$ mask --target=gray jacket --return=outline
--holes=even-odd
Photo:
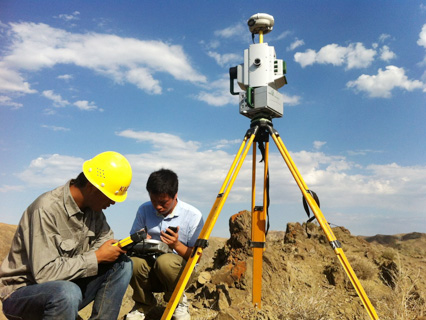
[[[14,291],[23,286],[57,280],[71,280],[96,275],[98,271],[98,265],[95,251],[106,241],[113,238],[113,233],[107,223],[103,212],[95,212],[90,209],[85,209],[83,213],[75,202],[70,192],[71,179],[64,185],[46,193],[37,198],[24,212],[13,239],[11,248],[0,268],[0,299],[4,300]]]

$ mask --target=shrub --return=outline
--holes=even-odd
[[[353,269],[358,278],[361,279],[365,280],[372,279],[377,272],[377,268],[373,263],[368,260],[364,259],[358,259],[350,263],[351,264]]]
[[[382,254],[382,258],[393,261],[396,259],[396,254],[394,250],[389,248],[389,249],[384,250],[384,252]]]

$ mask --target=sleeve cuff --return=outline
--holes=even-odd
[[[95,251],[90,251],[83,254],[85,259],[87,262],[87,267],[85,277],[87,277],[97,275],[98,271],[98,264],[96,256]]]

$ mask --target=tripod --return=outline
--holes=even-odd
[[[244,52],[244,63],[235,67],[230,68],[230,94],[240,95],[240,113],[252,119],[250,128],[247,132],[215,201],[203,228],[181,275],[174,291],[161,319],[166,320],[170,319],[188,282],[198,260],[201,256],[203,250],[208,244],[208,239],[250,148],[253,146],[251,224],[252,225],[250,246],[253,251],[253,270],[252,301],[255,308],[261,309],[262,261],[265,247],[267,211],[269,203],[269,136],[273,139],[303,196],[305,209],[310,208],[344,269],[371,319],[378,319],[376,312],[348,261],[339,243],[322,213],[315,199],[317,195],[308,189],[277,131],[272,127],[272,119],[283,116],[283,98],[277,90],[288,82],[285,77],[286,69],[285,61],[276,58],[275,49],[263,42],[263,35],[272,31],[274,24],[274,18],[270,15],[263,13],[259,13],[250,17],[247,23],[254,42],[255,33],[259,35],[259,43],[251,45]],[[261,147],[264,165],[263,186],[263,206],[255,206],[256,172],[256,143]],[[244,91],[238,93],[234,91],[234,80],[238,81],[239,87]]]
[[[347,259],[340,244],[322,213],[311,192],[308,188],[294,163],[277,131],[273,128],[271,119],[259,118],[252,120],[250,128],[247,132],[215,201],[190,257],[186,265],[161,319],[166,320],[170,319],[188,282],[198,260],[201,256],[203,250],[208,244],[208,239],[220,213],[249,150],[253,144],[252,193],[252,222],[251,245],[253,252],[253,269],[252,302],[255,308],[261,309],[262,264],[263,252],[265,248],[265,237],[268,199],[267,195],[269,148],[269,136],[271,136],[300,190],[305,200],[313,213],[351,282],[371,319],[379,319],[375,310]],[[265,143],[263,155],[264,168],[263,185],[263,206],[255,206],[256,143]]]

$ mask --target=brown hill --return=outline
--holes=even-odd
[[[191,303],[190,309],[193,320],[204,320],[263,319],[267,320],[320,319],[346,319],[351,320],[370,319],[320,227],[315,224],[302,225],[298,223],[289,223],[286,231],[272,231],[268,234],[263,259],[262,288],[262,301],[260,309],[255,309],[252,304],[252,275],[253,257],[249,248],[250,232],[250,212],[244,211],[230,218],[230,239],[214,238],[209,239],[209,246],[204,250],[202,259],[187,290],[187,295]],[[347,257],[381,319],[403,320],[426,319],[426,281],[424,276],[426,272],[426,234],[417,233],[389,236],[379,235],[372,237],[352,236],[348,230],[342,227],[337,227],[332,229],[340,242]],[[123,301],[120,317],[124,316],[132,308],[131,291],[130,287]],[[161,304],[147,315],[147,319],[161,319],[165,304]],[[7,235],[2,229],[11,226],[0,224],[1,241],[10,242],[12,232]],[[88,319],[90,307],[80,312],[82,319]],[[157,296],[161,303],[161,295]]]
[[[0,261],[2,261],[9,251],[11,245],[11,241],[15,233],[17,227],[16,225],[12,225],[1,223],[0,224]]]

